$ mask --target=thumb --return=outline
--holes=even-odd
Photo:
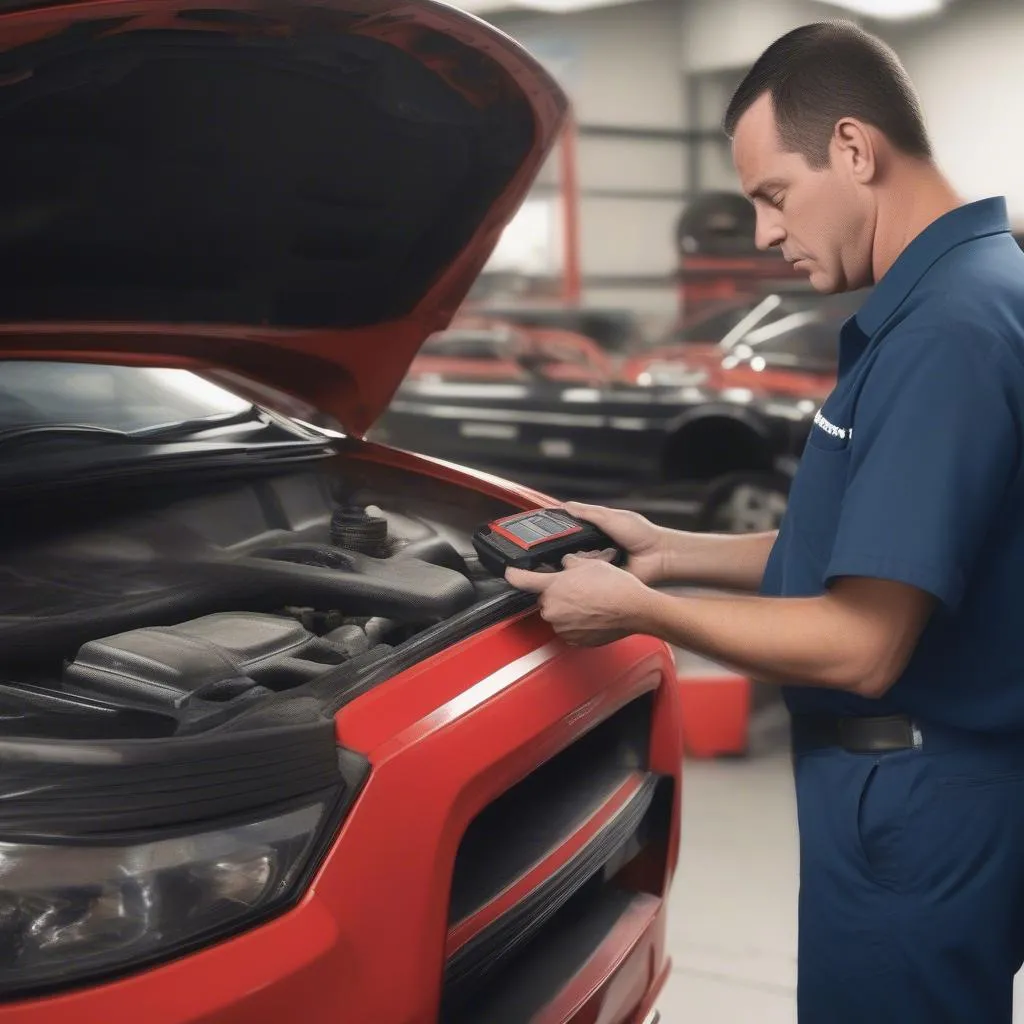
[[[554,582],[558,574],[550,572],[536,572],[510,567],[505,571],[505,578],[508,583],[517,589],[538,594],[542,593]]]
[[[591,522],[599,527],[608,522],[613,513],[609,509],[599,506],[569,501],[562,506],[569,514],[583,520]]]

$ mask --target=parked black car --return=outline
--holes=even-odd
[[[558,373],[532,359],[520,361],[514,332],[480,329],[471,337],[455,332],[438,335],[424,347],[376,430],[376,436],[393,445],[522,480],[558,497],[612,502],[635,508],[661,522],[737,532],[773,528],[784,513],[792,472],[818,407],[833,385],[838,329],[862,299],[853,295],[831,298],[789,295],[776,304],[749,300],[750,328],[720,350],[669,344],[626,361]]]

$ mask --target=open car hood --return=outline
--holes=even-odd
[[[362,434],[384,410],[425,337],[448,325],[554,144],[568,105],[559,87],[523,49],[481,21],[444,5],[414,0],[112,0],[56,6],[0,2],[0,358],[51,358],[220,370],[280,390],[329,413],[351,433]]]

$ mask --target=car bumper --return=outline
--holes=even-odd
[[[134,1024],[143,1009],[147,1024],[329,1024],[345,1019],[385,1024],[437,1024],[449,932],[449,888],[460,841],[477,814],[516,782],[630,702],[646,694],[654,699],[651,770],[674,780],[677,795],[682,752],[679,708],[671,659],[643,637],[593,651],[562,651],[543,663],[534,657],[550,647],[550,635],[535,614],[482,633],[446,658],[440,668],[416,667],[350,705],[336,719],[340,741],[367,754],[373,768],[369,779],[310,888],[297,906],[274,920],[192,954],[142,972],[74,990],[0,1006],[0,1024]],[[673,808],[663,878],[630,888],[620,912],[585,957],[570,961],[534,1019],[540,1024],[643,1024],[667,976],[665,897],[677,854],[678,808]],[[510,669],[523,662],[537,666],[517,677]]]

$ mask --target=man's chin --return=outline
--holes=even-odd
[[[846,282],[829,275],[819,268],[812,265],[805,271],[805,275],[812,289],[820,294],[827,295],[837,294],[849,290]]]

